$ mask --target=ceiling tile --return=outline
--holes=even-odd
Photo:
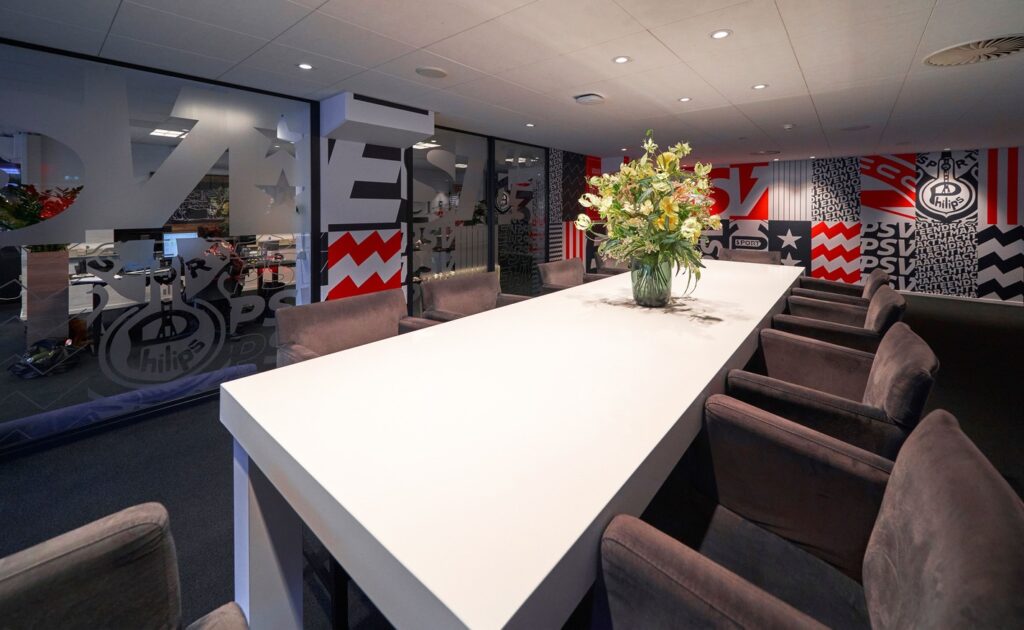
[[[424,96],[435,90],[427,86],[373,70],[370,70],[344,80],[333,86],[337,92],[348,91],[373,97],[419,107],[427,107],[421,103]]]
[[[367,67],[372,67],[411,52],[413,48],[408,45],[319,12],[314,12],[277,38],[276,43],[312,52],[352,64]]]
[[[301,79],[303,78],[268,71],[258,68],[239,65],[222,74],[219,79],[230,83],[272,91],[293,96],[303,97],[313,92],[325,89],[328,85]]]
[[[653,29],[652,33],[676,53],[685,62],[692,58],[711,57],[717,55],[737,56],[742,55],[756,56],[758,50],[764,47],[776,47],[788,41],[786,31],[775,5],[771,0],[755,0],[700,15],[692,19],[683,20]],[[733,31],[732,35],[724,39],[717,40],[710,38],[710,33],[719,29],[728,29]]]
[[[484,77],[483,73],[466,66],[424,50],[418,50],[380,65],[374,68],[379,71],[434,88],[446,88]],[[449,74],[443,78],[430,78],[419,75],[415,70],[420,67],[434,67],[441,68]]]
[[[824,33],[857,31],[860,24],[883,21],[900,22],[905,13],[930,12],[936,0],[860,0],[853,2],[846,0],[817,0],[810,2],[803,0],[777,0],[777,5],[791,38],[807,37]],[[861,40],[873,39],[873,33],[869,30],[861,30],[862,35]],[[919,32],[906,32],[905,38],[917,41]]]
[[[106,30],[94,30],[83,28],[62,22],[56,22],[45,18],[0,8],[0,37],[1,37],[93,55],[98,54],[106,36]]]
[[[761,47],[756,50],[697,56],[687,59],[686,63],[729,101],[735,104],[775,99],[807,93],[806,83],[787,41]],[[768,89],[755,90],[751,87],[757,84],[768,84]]]
[[[894,106],[903,81],[901,77],[833,89],[812,91],[812,96],[816,110],[823,126],[827,130],[868,124],[879,130],[883,126]]]
[[[327,57],[274,43],[270,43],[243,61],[238,67],[274,73],[285,76],[287,81],[293,78],[297,81],[315,84],[320,87],[326,87],[364,71],[365,68]],[[307,63],[313,66],[313,70],[302,70],[297,67],[299,63]]]
[[[622,6],[645,27],[651,28],[694,17],[699,15],[716,11],[735,5],[744,3],[749,0],[691,0],[683,3],[677,0],[630,0],[626,2],[622,2]]]
[[[82,29],[107,31],[122,0],[4,0],[3,5],[4,9],[48,20],[72,25]],[[22,36],[15,39],[26,40],[31,34],[27,30]],[[54,39],[53,46],[61,49],[58,39]]]
[[[526,4],[532,0],[503,0],[499,2],[482,2],[466,0],[331,0],[319,8],[324,13],[419,48],[453,35]]]
[[[129,0],[133,3],[164,11],[267,40],[272,39],[311,13],[312,8],[287,0],[170,0]]]
[[[939,3],[936,7],[920,42],[919,53],[911,72],[924,72],[941,71],[944,69],[928,66],[923,63],[924,58],[940,50],[966,42],[993,37],[1024,32],[1024,3],[1019,0],[947,0]]]
[[[111,59],[119,60],[155,68],[208,78],[218,77],[232,66],[232,62],[183,50],[161,46],[117,35],[110,35],[106,41],[101,56]]]
[[[240,61],[265,44],[266,40],[129,2],[124,2],[118,12],[110,31],[111,35],[116,35],[165,47],[178,49],[192,53],[236,62]]]

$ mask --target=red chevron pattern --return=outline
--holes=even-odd
[[[356,265],[361,265],[374,253],[378,254],[383,261],[387,261],[400,252],[402,247],[402,232],[399,230],[386,239],[381,236],[381,232],[375,231],[361,241],[357,241],[352,232],[345,232],[328,246],[328,267],[335,265],[346,256],[350,256]]]
[[[817,222],[811,225],[811,276],[813,277],[856,284],[861,279],[860,260],[860,240],[862,224],[851,222]]]
[[[374,273],[364,282],[360,285],[357,285],[351,276],[345,277],[331,288],[326,297],[327,300],[337,299],[389,289],[399,288],[402,286],[401,279],[401,271],[397,271],[394,275],[385,280],[379,274]]]
[[[916,217],[916,154],[884,155],[866,156],[860,157],[861,209],[861,220],[866,222],[883,221],[913,221]]]

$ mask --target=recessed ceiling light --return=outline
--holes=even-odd
[[[414,144],[412,148],[420,150],[439,147],[441,145],[435,142],[420,141]]]
[[[631,58],[627,56],[618,56],[612,59],[617,64],[624,64],[631,61]]]
[[[442,68],[430,66],[426,66],[424,67],[416,67],[415,72],[420,75],[427,78],[438,79],[444,78],[448,76],[448,72]]]
[[[525,126],[531,128],[535,126],[534,123],[526,123]]]
[[[691,97],[682,97],[678,99],[681,102],[689,102],[692,100]]]
[[[468,168],[468,164],[464,163],[456,163],[454,166],[459,169],[463,169]]]
[[[625,152],[629,149],[627,147],[623,147],[622,146],[621,151]]]
[[[812,155],[808,157],[810,158],[808,159],[816,159],[816,156]]]
[[[756,90],[760,90],[764,89],[768,87],[768,84],[762,84],[756,84],[752,86],[752,89]]]
[[[774,160],[772,161],[778,161],[781,159],[777,157],[772,159]]]
[[[950,151],[951,149],[950,147],[946,147],[942,150],[945,151]]]
[[[759,156],[768,155],[777,155],[782,152],[778,150],[758,150],[760,151],[751,152],[751,155],[761,155]]]
[[[183,136],[186,132],[179,131],[166,129],[157,128],[151,131],[149,135],[161,137],[178,138]]]
[[[299,69],[308,71],[313,69],[314,68],[311,64],[305,63],[300,63],[296,65]]]
[[[721,29],[715,31],[710,34],[710,37],[714,39],[722,39],[726,38],[732,34],[732,31],[727,29]]]
[[[789,131],[795,128],[795,124],[791,123],[787,123],[782,126],[784,130]]]

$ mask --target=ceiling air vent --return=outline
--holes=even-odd
[[[587,93],[578,95],[573,98],[578,104],[585,105],[596,105],[604,102],[604,98],[602,95],[594,93]]]
[[[1020,51],[1024,48],[1024,34],[1015,34],[994,38],[980,40],[959,45],[936,52],[925,59],[926,64],[934,66],[956,66],[972,64],[998,59]]]

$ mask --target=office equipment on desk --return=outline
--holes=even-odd
[[[114,247],[115,253],[120,261],[122,273],[152,269],[157,266],[154,255],[155,241],[150,239],[117,242]]]
[[[197,232],[179,232],[175,233],[167,233],[163,235],[163,256],[166,258],[172,258],[179,255],[179,250],[178,245],[179,241],[187,239],[195,239],[199,236]]]

